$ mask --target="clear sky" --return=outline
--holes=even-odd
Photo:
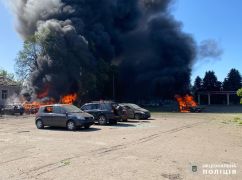
[[[17,54],[21,48],[23,43],[19,35],[16,33],[14,25],[14,19],[12,15],[8,9],[6,8],[0,0],[0,67],[10,72],[14,73],[14,61],[16,57]]]
[[[205,72],[208,70],[214,70],[219,80],[223,80],[231,68],[237,68],[242,74],[242,21],[241,23],[242,15],[242,0],[236,0],[230,1],[226,0],[177,0],[176,4],[172,7],[172,12],[176,18],[183,23],[183,30],[191,34],[197,42],[200,42],[207,39],[214,39],[218,41],[224,49],[224,53],[220,59],[214,60],[203,60],[196,63],[193,69],[193,72],[192,81],[195,76],[199,75],[203,77]],[[14,60],[23,43],[21,39],[14,29],[14,18],[0,0],[0,67],[14,73]]]

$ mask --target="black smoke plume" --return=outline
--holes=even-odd
[[[198,48],[198,53],[199,59],[220,59],[223,54],[224,51],[218,41],[217,41],[213,39],[206,39],[208,40],[203,40],[200,44]]]
[[[191,67],[196,56],[196,46],[191,36],[182,32],[182,27],[181,23],[176,21],[170,13],[169,8],[173,1],[171,0],[40,0],[14,0],[12,5],[18,21],[17,30],[25,40],[36,34],[44,34],[43,37],[46,46],[43,53],[38,57],[37,64],[33,72],[30,76],[30,85],[36,94],[41,93],[44,89],[48,88],[48,96],[57,99],[62,95],[72,92],[77,92],[81,95],[89,94],[89,98],[108,98],[112,96],[110,89],[113,89],[110,85],[112,81],[110,76],[115,76],[116,93],[118,99],[134,100],[148,98],[171,98],[177,93],[185,93],[189,90],[191,70]],[[109,70],[115,66],[115,73]]]

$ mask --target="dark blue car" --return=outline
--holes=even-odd
[[[41,107],[36,115],[36,119],[35,120],[36,126],[38,129],[42,129],[46,126],[61,127],[65,127],[69,130],[74,130],[79,127],[83,127],[86,129],[90,128],[90,126],[94,124],[94,117],[91,115],[82,111],[77,107],[73,105],[67,105],[58,104],[54,105],[50,105]]]

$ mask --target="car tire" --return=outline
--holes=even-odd
[[[89,129],[91,125],[87,124],[89,125],[84,125],[84,129]]]
[[[98,123],[101,125],[106,125],[107,123],[107,119],[104,115],[100,115],[98,118]]]
[[[118,123],[117,119],[116,121],[115,119],[112,123],[113,125],[117,125]]]
[[[44,129],[44,125],[42,120],[37,120],[36,123],[36,127],[39,129]]]
[[[122,119],[122,122],[128,122],[128,119]]]
[[[135,118],[136,120],[140,120],[141,118],[140,114],[135,114]]]
[[[72,131],[76,130],[76,126],[74,121],[70,120],[69,120],[66,125],[67,130]]]

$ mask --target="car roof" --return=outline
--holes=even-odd
[[[71,104],[53,104],[51,105],[44,105],[40,107],[44,107],[55,106],[58,107],[67,106],[71,106]]]
[[[95,101],[97,102],[86,103],[83,105],[87,105],[98,104],[112,104],[116,102],[108,101]]]
[[[132,105],[132,103],[119,103],[122,105]]]

